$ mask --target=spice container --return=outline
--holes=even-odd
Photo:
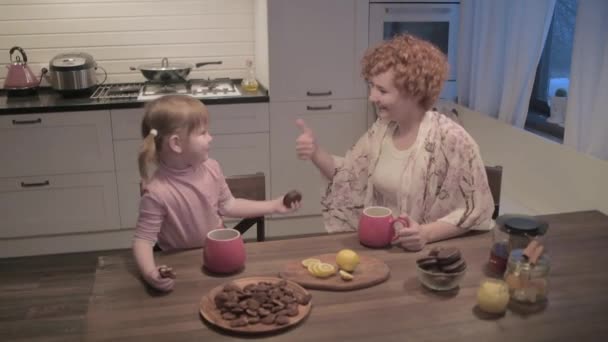
[[[489,264],[490,268],[494,273],[502,275],[506,269],[508,258],[511,252],[516,249],[524,249],[533,238],[541,243],[548,228],[548,224],[534,217],[525,215],[502,215],[496,219],[496,226],[493,232],[493,242],[490,253]]]
[[[548,279],[550,268],[550,261],[546,254],[541,255],[535,262],[528,258],[522,249],[516,249],[510,252],[507,268],[504,278],[509,288],[511,299],[520,303],[533,304],[542,302],[547,299],[548,289],[549,284]]]

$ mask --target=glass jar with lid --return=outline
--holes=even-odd
[[[548,227],[547,223],[535,217],[526,215],[502,215],[496,219],[496,226],[493,231],[493,241],[490,253],[489,264],[490,270],[499,275],[503,275],[506,269],[509,254],[515,249],[524,249],[532,239],[536,239],[542,243]]]
[[[530,304],[538,304],[546,301],[549,287],[548,277],[550,269],[550,262],[549,257],[545,254],[541,255],[535,263],[531,263],[525,255],[523,249],[516,249],[510,252],[507,268],[504,278],[508,286],[511,300],[521,303]]]

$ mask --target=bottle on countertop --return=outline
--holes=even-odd
[[[247,59],[246,62],[247,72],[247,76],[242,80],[241,85],[244,91],[250,92],[254,92],[257,91],[258,87],[258,83],[255,77],[254,69],[253,66],[253,62],[251,59]]]

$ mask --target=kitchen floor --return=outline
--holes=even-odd
[[[98,252],[15,258],[0,259],[0,277],[2,281],[0,285],[0,334],[2,340],[9,341],[81,341],[90,297],[94,281],[98,255],[102,255],[125,253],[131,253],[128,250]],[[72,298],[68,301],[58,293],[70,293]]]

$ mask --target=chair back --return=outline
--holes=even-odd
[[[231,176],[226,178],[226,181],[234,197],[252,200],[265,200],[265,175],[262,173],[257,173],[253,174]]]
[[[495,205],[495,209],[492,216],[493,220],[497,218],[499,214],[500,202],[501,187],[502,179],[502,170],[503,172],[502,166],[486,166],[485,168],[489,186]]]
[[[254,174],[241,175],[237,175],[226,177],[226,182],[232,193],[235,198],[240,198],[252,200],[265,200],[265,175],[259,172]],[[238,222],[234,228],[243,234],[254,225],[256,225],[256,241],[265,241],[265,219],[263,215],[259,217],[249,218],[245,218]]]

